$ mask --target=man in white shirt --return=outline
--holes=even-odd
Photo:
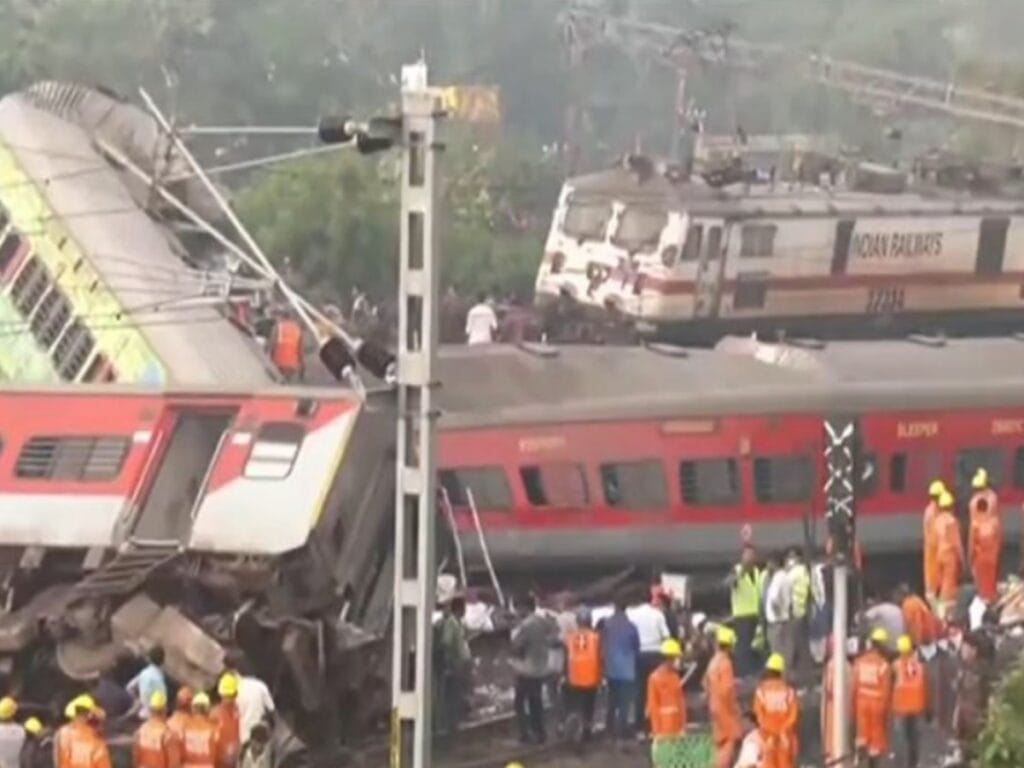
[[[275,704],[268,688],[262,680],[250,675],[239,675],[238,695],[236,701],[239,714],[239,728],[240,744],[245,745],[248,741],[254,726],[260,722],[268,722],[271,716],[275,711]]]
[[[785,658],[790,658],[789,645],[792,591],[788,572],[780,565],[781,557],[775,556],[769,560],[764,610],[767,627],[767,639],[771,652],[780,654]]]
[[[645,709],[648,677],[662,661],[661,648],[662,642],[670,637],[666,618],[661,609],[646,601],[626,609],[626,615],[630,622],[637,628],[640,645],[640,651],[637,662],[636,695],[636,705],[637,729],[642,733],[646,731],[647,720],[644,715]]]
[[[489,344],[493,342],[494,334],[498,328],[497,317],[485,294],[481,293],[477,298],[477,303],[468,311],[465,331],[468,345]]]

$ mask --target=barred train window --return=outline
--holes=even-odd
[[[293,469],[300,447],[305,435],[305,429],[299,424],[292,422],[269,422],[262,425],[254,441],[246,464],[243,471],[245,477],[253,479],[281,480],[287,477]]]
[[[741,494],[739,473],[737,460],[730,458],[723,459],[697,459],[682,461],[679,466],[679,478],[682,498],[685,503],[695,505],[724,506],[739,503]]]
[[[22,448],[16,461],[15,476],[25,479],[60,480],[84,482],[110,481],[116,478],[120,473],[130,445],[130,438],[117,436],[38,436],[30,439]]]
[[[450,504],[454,507],[468,508],[470,493],[478,509],[506,511],[512,508],[512,495],[504,471],[501,467],[463,467],[440,470],[438,477],[442,489],[446,492]]]
[[[601,464],[599,469],[605,501],[610,506],[631,509],[644,509],[663,508],[667,506],[667,488],[661,462],[656,460],[643,460]]]
[[[812,468],[811,460],[806,456],[774,456],[754,458],[754,469],[755,495],[758,502],[767,503],[777,502],[786,503],[794,503],[808,500],[811,492]]]
[[[769,257],[773,255],[775,238],[777,230],[777,226],[770,224],[749,224],[741,227],[741,240],[740,257]]]
[[[7,268],[19,250],[22,243],[22,239],[18,233],[11,231],[0,242],[0,273]]]
[[[584,470],[581,464],[565,462],[555,462],[545,464],[524,466],[520,468],[520,475],[526,495],[531,505],[539,507],[581,507],[588,503],[588,490]]]

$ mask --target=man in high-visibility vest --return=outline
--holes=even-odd
[[[652,761],[655,768],[673,768],[676,763],[676,757],[679,743],[685,733],[687,718],[686,703],[683,695],[682,682],[678,669],[679,662],[682,656],[682,649],[678,640],[670,638],[664,641],[661,648],[662,662],[649,676],[647,683],[646,712],[652,736]]]
[[[786,660],[787,668],[794,670],[810,662],[809,619],[809,611],[811,592],[811,581],[810,572],[799,551],[794,549],[788,553],[786,566],[788,583],[791,591],[790,598],[790,624],[788,650],[790,656]]]
[[[943,495],[947,492],[944,483],[936,478],[929,486],[929,501],[925,509],[923,519],[923,580],[925,597],[934,604],[937,599],[939,584],[938,562],[937,555],[937,533],[935,529],[935,522],[939,512],[939,502]]]
[[[954,514],[954,501],[951,493],[945,492],[939,498],[939,511],[934,520],[934,532],[936,539],[935,550],[938,580],[938,617],[945,620],[955,606],[959,591],[961,570],[964,562],[963,543],[961,537],[960,526]]]
[[[741,715],[737,694],[735,677],[732,659],[732,653],[736,640],[735,632],[729,627],[721,626],[717,629],[716,638],[718,649],[712,658],[705,673],[703,684],[707,699],[711,723],[712,736],[715,744],[715,768],[731,768],[740,741],[743,735]]]
[[[290,383],[303,380],[304,374],[303,337],[301,325],[294,319],[282,312],[278,317],[274,325],[269,342],[272,360],[286,381]]]
[[[597,693],[602,681],[602,661],[600,635],[592,627],[590,611],[581,611],[577,616],[577,628],[569,632],[565,640],[566,650],[566,672],[567,692],[571,714],[580,718],[582,725],[581,733],[583,741],[589,741],[592,731],[595,704]]]
[[[763,742],[763,768],[795,768],[798,751],[797,728],[799,717],[799,701],[795,691],[784,679],[785,660],[779,653],[773,653],[767,661],[763,678],[755,692],[754,699],[754,711]]]
[[[883,628],[877,628],[871,633],[868,649],[853,664],[853,697],[857,747],[867,758],[869,768],[877,768],[879,761],[889,752],[888,717],[891,700],[891,668],[883,653],[889,641],[888,633]]]
[[[893,665],[892,713],[899,723],[906,750],[906,768],[917,768],[920,752],[920,743],[922,722],[929,710],[927,675],[926,668],[916,653],[912,639],[906,634],[898,639],[897,645],[900,656]]]
[[[167,697],[163,691],[157,690],[152,693],[148,705],[149,716],[137,730],[133,739],[132,752],[134,768],[181,768],[181,741],[167,724]]]
[[[756,553],[752,546],[748,545],[743,548],[740,564],[735,565],[727,580],[731,593],[731,618],[730,623],[737,636],[735,652],[736,673],[741,676],[751,674],[755,668],[755,655],[752,647],[760,621],[761,605],[765,583],[765,572],[756,565]]]
[[[997,587],[1000,559],[1003,542],[1001,521],[992,504],[994,493],[984,488],[989,492],[976,492],[971,501],[968,552],[971,570],[978,596],[989,605],[993,604],[999,595]],[[979,469],[979,474],[985,471]]]

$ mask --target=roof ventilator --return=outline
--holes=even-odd
[[[680,358],[685,358],[689,357],[689,352],[686,348],[676,345],[661,343],[645,343],[644,347],[649,351],[656,354],[667,357]]]
[[[912,334],[907,337],[908,341],[915,344],[935,348],[944,347],[947,342],[947,338],[944,333],[939,333],[934,335],[920,334]]]
[[[787,344],[792,347],[811,350],[821,350],[826,348],[827,344],[824,340],[811,337],[791,337],[780,340],[780,343]]]
[[[522,341],[517,344],[518,348],[527,353],[538,357],[547,358],[554,358],[560,356],[560,349],[546,342],[540,342]]]

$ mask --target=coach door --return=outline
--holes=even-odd
[[[721,284],[724,270],[727,241],[727,232],[723,221],[705,223],[704,245],[698,267],[694,303],[694,316],[700,318],[710,318],[718,316],[721,294]]]
[[[1002,272],[1009,221],[1005,216],[1000,218],[986,218],[981,221],[979,232],[975,273],[980,276],[998,275]]]

